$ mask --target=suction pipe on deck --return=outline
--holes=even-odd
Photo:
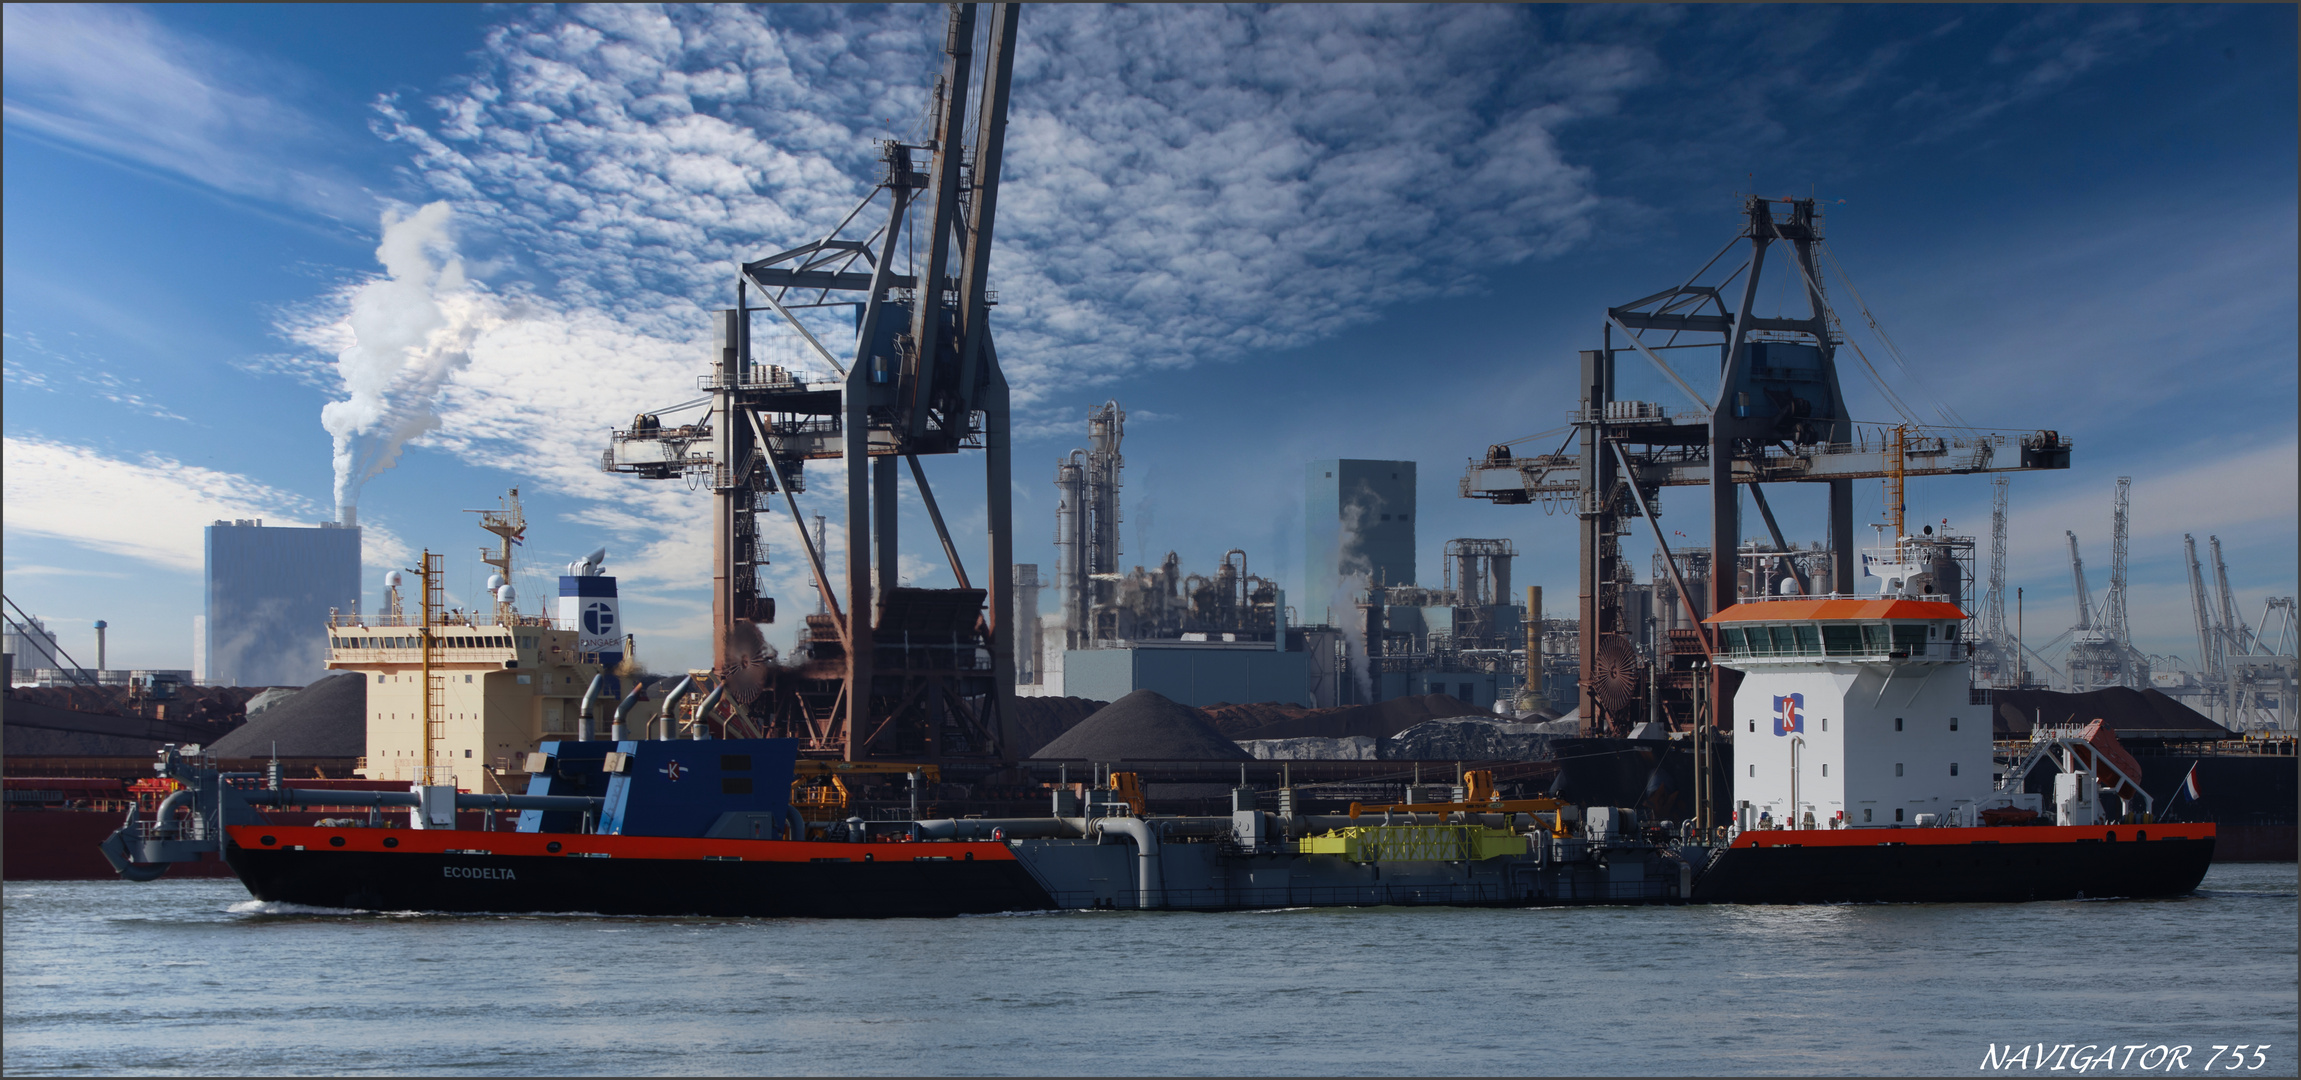
[[[696,717],[692,724],[692,739],[701,740],[708,738],[708,719],[725,692],[725,684],[723,680],[709,690],[698,707]]]
[[[692,675],[684,677],[666,694],[659,712],[657,726],[659,737],[664,740],[672,739],[676,736],[672,726],[676,713],[676,705],[693,689],[694,681]]]
[[[1115,833],[1134,841],[1138,856],[1138,909],[1147,910],[1163,907],[1163,880],[1161,872],[1159,839],[1156,828],[1148,822],[1133,818],[1111,817],[1097,820],[1096,825],[1099,836],[1105,838]]]
[[[644,683],[635,681],[633,687],[621,700],[615,709],[610,739],[620,742],[628,738],[626,726],[627,717],[636,707],[644,689]]]
[[[591,681],[580,702],[577,735],[578,741],[591,741],[594,733],[593,722],[595,705],[604,688],[606,676],[598,673]]]

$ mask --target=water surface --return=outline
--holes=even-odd
[[[2197,896],[2175,900],[1953,905],[1486,910],[1328,909],[1236,914],[1080,913],[942,920],[836,921],[341,913],[258,904],[230,879],[5,884],[3,1069],[8,1073],[959,1074],[1963,1074],[1977,1071],[1989,1043],[2272,1044],[2262,1074],[2295,1075],[2297,876],[2293,864],[2217,864]]]

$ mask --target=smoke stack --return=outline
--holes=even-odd
[[[338,507],[338,522],[342,527],[357,527],[357,516],[356,505],[344,504]]]
[[[103,620],[96,620],[93,625],[96,635],[96,649],[97,671],[101,672],[107,668],[106,657],[106,631],[109,624]]]

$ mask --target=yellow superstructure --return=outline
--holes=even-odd
[[[457,786],[472,791],[525,790],[525,780],[507,780],[542,740],[575,738],[580,698],[603,666],[576,651],[576,631],[554,628],[546,618],[521,617],[513,624],[488,624],[451,612],[430,630],[434,638],[430,668],[437,692],[432,766],[455,777]],[[355,616],[330,629],[329,669],[361,672],[367,684],[366,755],[358,774],[371,779],[412,780],[424,762],[422,626],[406,625],[360,625]],[[605,737],[605,720],[599,720],[597,737]],[[612,701],[597,710],[604,716]]]
[[[1301,839],[1299,851],[1304,854],[1334,854],[1354,862],[1411,861],[1480,861],[1505,855],[1526,855],[1529,851],[1529,837],[1504,830],[1472,825],[1391,825],[1347,828]]]

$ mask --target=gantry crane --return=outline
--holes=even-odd
[[[825,238],[739,265],[735,309],[718,312],[712,369],[700,380],[711,409],[703,423],[666,428],[653,413],[614,433],[602,468],[652,478],[683,477],[712,489],[714,669],[748,726],[770,735],[799,737],[810,755],[929,762],[963,757],[1013,761],[1011,454],[1009,398],[987,317],[997,298],[987,285],[1019,11],[1016,4],[991,4],[984,49],[976,53],[978,4],[954,4],[947,23],[941,74],[930,103],[928,143],[882,142],[875,187]],[[781,663],[758,629],[775,616],[774,600],[760,593],[756,568],[767,560],[758,520],[780,492],[826,610],[806,618],[798,656]],[[943,520],[920,457],[982,451],[989,541],[984,587],[975,587]],[[898,578],[898,460],[906,465],[958,585],[957,589],[904,588]],[[845,462],[845,579],[835,587],[821,546],[807,532],[796,496],[804,490],[804,461],[834,459]],[[752,315],[768,313],[838,376],[813,382],[781,366],[754,362]],[[855,310],[855,341],[834,351],[797,313],[826,308]],[[914,263],[898,268],[907,229]]]
[[[1770,482],[1828,484],[1832,591],[1849,594],[1856,586],[1852,483],[1859,480],[2068,468],[2072,444],[2055,432],[2004,433],[1922,424],[1847,335],[1823,288],[1820,259],[1826,257],[1815,199],[1745,198],[1740,233],[1685,282],[1605,312],[1598,349],[1582,352],[1578,404],[1567,440],[1549,455],[1519,456],[1508,443],[1492,446],[1466,470],[1461,495],[1506,504],[1572,504],[1580,520],[1581,715],[1586,733],[1617,736],[1648,716],[1640,695],[1668,692],[1672,682],[1705,688],[1673,699],[1715,702],[1731,695],[1715,668],[1700,676],[1710,649],[1700,620],[1739,599],[1731,554],[1740,548],[1740,497],[1746,489],[1779,550],[1787,547],[1762,488]],[[1621,594],[1631,578],[1618,546],[1630,518],[1645,517],[1693,626],[1673,661],[1640,659],[1624,622]],[[1662,487],[1695,485],[1709,488],[1711,573],[1700,589],[1690,589],[1655,520],[1653,500]],[[1902,421],[1888,426],[1856,423],[1841,392],[1835,355],[1842,344],[1853,347]],[[1656,403],[1616,400],[1615,360],[1626,351],[1644,359],[1686,398],[1692,410],[1673,410]],[[1761,277],[1775,244],[1785,248],[1792,284],[1804,293],[1806,313],[1792,317],[1769,317],[1756,311]],[[1673,727],[1722,723],[1723,710],[1700,705],[1682,708],[1662,709]],[[1716,375],[1686,374],[1663,357],[1674,350],[1716,360]],[[1729,254],[1746,244],[1747,257],[1720,277],[1705,279]],[[1650,661],[1672,663],[1670,679],[1647,679],[1641,668]],[[1896,550],[1926,540],[1896,536]]]

